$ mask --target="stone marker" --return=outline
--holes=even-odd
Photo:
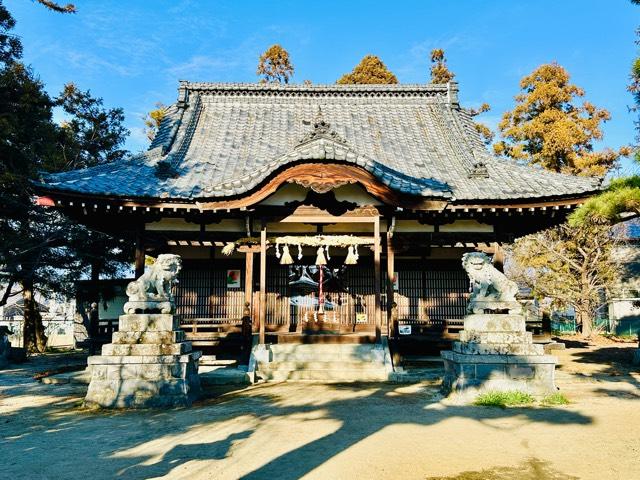
[[[440,352],[444,360],[445,372],[442,388],[446,393],[473,394],[490,390],[516,390],[528,392],[535,395],[543,395],[557,391],[554,381],[556,357],[544,354],[544,346],[533,344],[531,333],[525,331],[525,321],[520,304],[516,301],[517,285],[492,266],[489,257],[482,253],[474,252],[463,255],[463,265],[471,280],[471,293],[467,315],[464,320],[464,330],[460,332],[460,340],[453,343],[452,350]]]
[[[88,363],[91,371],[91,379],[84,405],[111,408],[133,408],[189,406],[200,393],[200,383],[198,373],[198,362],[201,352],[192,352],[191,343],[184,340],[184,332],[180,329],[178,319],[173,313],[175,309],[171,288],[181,267],[180,256],[164,254],[159,256],[155,264],[136,281],[130,283],[127,289],[129,300],[125,306],[125,314],[120,317],[118,332],[113,332],[112,343],[102,346],[102,355],[89,357]]]

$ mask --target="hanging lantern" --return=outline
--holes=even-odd
[[[348,254],[345,260],[344,264],[347,265],[353,265],[357,264],[357,258],[355,253],[354,252],[354,248],[351,244],[348,248]]]
[[[300,260],[302,259],[302,248],[301,244],[298,244],[298,253],[297,257],[299,261]]]
[[[324,250],[322,246],[317,249],[317,255],[315,263],[315,265],[326,265],[327,261],[324,254]]]
[[[280,258],[281,257],[280,248],[280,244],[276,243],[276,247],[275,252],[276,258]]]
[[[288,245],[284,244],[280,262],[281,265],[289,265],[293,263],[293,260],[290,254]]]

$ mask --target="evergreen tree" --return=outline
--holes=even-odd
[[[5,304],[11,296],[22,295],[24,303],[24,344],[28,351],[43,351],[47,341],[35,298],[36,290],[46,295],[71,296],[74,292],[74,284],[89,267],[110,271],[126,257],[127,245],[86,229],[61,216],[57,211],[35,205],[33,181],[38,179],[40,173],[87,166],[120,158],[125,152],[120,148],[128,131],[122,126],[122,112],[118,109],[103,109],[102,100],[91,97],[89,93],[68,87],[57,100],[49,97],[40,81],[30,69],[19,62],[23,48],[9,30],[16,24],[9,13],[0,3],[0,86],[0,201],[0,280],[3,290],[0,294],[0,305]],[[52,109],[59,104],[70,117],[61,127],[52,120]]]
[[[430,70],[431,76],[431,83],[438,84],[445,84],[453,80],[456,75],[447,68],[444,49],[435,49],[431,51],[431,61],[432,65]]]
[[[371,55],[366,55],[354,69],[352,72],[344,75],[336,82],[339,84],[397,84],[398,81],[396,77],[377,56]]]
[[[287,84],[294,72],[294,68],[290,60],[288,52],[278,44],[275,44],[270,47],[260,56],[256,74],[263,77],[260,82],[274,82]]]
[[[74,83],[67,83],[56,102],[69,117],[61,123],[62,133],[62,142],[60,146],[64,164],[53,169],[57,171],[85,168],[99,164],[116,160],[122,158],[127,152],[121,148],[129,132],[124,126],[124,114],[122,108],[103,108],[103,98],[93,97],[89,91],[81,91]]]
[[[516,105],[513,111],[505,113],[499,127],[502,139],[494,145],[495,153],[515,159],[527,161],[552,171],[587,176],[604,176],[610,168],[615,165],[620,155],[628,152],[625,148],[617,152],[607,148],[599,153],[594,151],[593,142],[602,138],[601,123],[611,119],[608,110],[598,108],[589,102],[577,103],[578,99],[584,96],[584,90],[571,83],[569,73],[557,63],[543,64],[520,81],[522,93],[516,96]]]

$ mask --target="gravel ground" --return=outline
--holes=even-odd
[[[13,369],[0,372],[0,444],[2,455],[1,478],[24,479],[90,478],[94,480],[115,478],[254,479],[285,480],[302,478],[327,479],[445,479],[450,480],[625,479],[640,478],[640,371],[630,363],[634,345],[616,342],[589,346],[570,339],[569,348],[559,352],[558,386],[572,402],[569,406],[501,409],[460,405],[442,399],[433,383],[406,385],[380,384],[325,385],[302,383],[258,385],[239,390],[212,390],[192,408],[167,411],[87,411],[80,407],[85,387],[76,385],[45,385],[33,380],[33,373],[83,360],[81,356],[44,356]]]

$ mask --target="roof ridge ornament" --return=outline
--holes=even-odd
[[[342,137],[334,130],[331,128],[331,124],[325,120],[323,113],[320,106],[319,106],[314,120],[312,130],[306,133],[303,138],[299,141],[298,146],[304,145],[312,141],[320,138],[324,138],[341,144],[346,145],[346,140]]]
[[[489,174],[486,162],[478,158],[474,151],[472,154],[474,161],[469,172],[468,177],[471,178],[489,178]]]

